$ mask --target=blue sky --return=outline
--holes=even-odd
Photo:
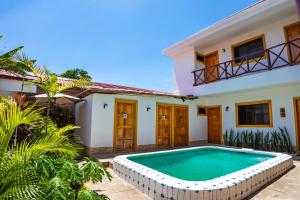
[[[256,0],[123,0],[2,0],[0,8],[0,35],[5,36],[0,43],[0,52],[22,45],[25,45],[24,52],[38,61],[39,65],[46,66],[53,72],[60,73],[67,69],[78,67],[87,70],[91,75],[94,81],[118,84],[165,91],[173,91],[172,59],[161,55],[161,50],[176,42],[181,40],[199,30],[243,8],[256,2]]]

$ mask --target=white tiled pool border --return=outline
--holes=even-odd
[[[292,157],[288,155],[280,153],[266,152],[249,149],[238,149],[222,147],[208,146],[204,146],[200,147],[197,147],[164,151],[129,155],[116,156],[113,161],[113,169],[115,173],[147,195],[154,199],[168,199],[173,200],[177,199],[182,200],[190,199],[207,200],[222,200],[243,199],[257,190],[262,186],[271,181],[293,167]],[[187,181],[167,175],[127,159],[128,156],[154,154],[164,152],[170,152],[195,149],[200,149],[203,148],[213,148],[227,150],[231,151],[248,152],[271,155],[275,157],[257,164],[230,174],[206,181]]]

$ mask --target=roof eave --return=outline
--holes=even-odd
[[[219,21],[204,29],[203,29],[196,33],[190,36],[185,39],[174,44],[162,50],[162,54],[166,56],[173,57],[183,51],[187,48],[192,46],[197,42],[198,42],[208,36],[224,29],[228,27],[229,26],[235,25],[242,22],[242,21],[260,13],[260,12],[273,7],[274,6],[287,2],[288,0],[262,0],[248,7],[237,12],[230,16]]]

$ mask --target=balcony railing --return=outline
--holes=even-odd
[[[237,77],[259,72],[268,71],[280,68],[293,65],[300,63],[300,38],[299,38],[277,45],[259,52],[255,52],[238,58],[211,66],[195,70],[192,72],[194,75],[194,86],[204,84],[221,80],[225,80]]]

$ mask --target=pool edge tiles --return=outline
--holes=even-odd
[[[222,147],[203,146],[201,147],[197,147],[164,151],[120,156],[115,157],[113,163],[113,171],[126,181],[153,199],[200,199],[212,199],[216,200],[231,199],[243,199],[259,189],[264,185],[268,183],[284,173],[293,167],[292,157],[286,154],[257,151],[249,149],[238,149]],[[246,152],[275,156],[265,161],[226,175],[206,181],[188,181],[180,179],[164,174],[153,169],[142,165],[128,159],[128,157],[139,155],[155,154],[165,152],[172,152],[196,149],[200,148],[212,148],[231,151]]]

